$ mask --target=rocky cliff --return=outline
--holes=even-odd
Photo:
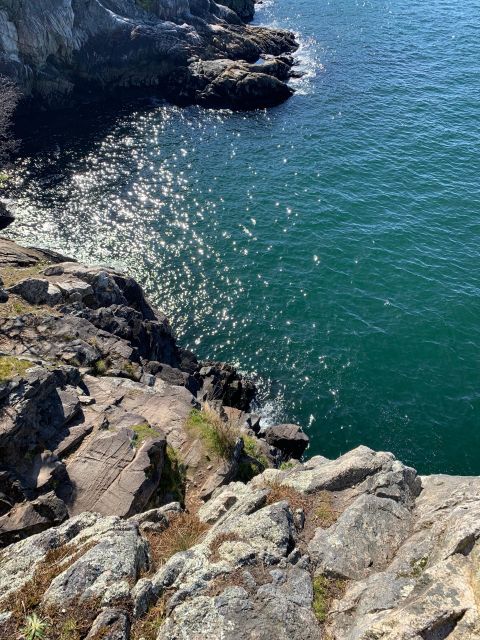
[[[293,92],[286,83],[293,61],[289,54],[297,48],[293,35],[285,31],[249,26],[243,22],[253,16],[253,0],[225,0],[222,4],[209,0],[41,0],[0,0],[0,75],[7,75],[18,83],[31,108],[53,108],[99,99],[112,91],[141,89],[182,104],[197,103],[215,107],[250,108],[271,106],[288,98]]]
[[[50,251],[23,248],[0,238],[0,545],[0,637],[58,640],[240,640],[314,640],[472,640],[480,637],[480,479],[444,476],[422,477],[389,454],[360,447],[332,461],[320,456],[300,462],[309,440],[297,425],[264,426],[251,410],[255,387],[227,364],[202,362],[179,346],[165,317],[150,305],[138,283],[116,270],[82,265]]]

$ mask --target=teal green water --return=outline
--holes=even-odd
[[[298,58],[307,75],[296,83],[297,93],[288,103],[270,111],[245,114],[174,108],[163,104],[111,118],[104,114],[76,120],[76,128],[65,134],[53,124],[36,135],[47,144],[39,154],[19,161],[13,194],[18,220],[9,234],[22,240],[53,247],[84,259],[117,264],[134,273],[146,286],[151,296],[170,316],[182,342],[202,356],[232,361],[259,380],[264,410],[270,418],[300,422],[312,437],[311,454],[337,455],[360,443],[391,451],[423,472],[480,473],[480,29],[478,0],[382,1],[326,0],[278,0],[259,9],[256,22],[292,28],[303,42]]]

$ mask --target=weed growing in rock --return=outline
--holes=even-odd
[[[199,434],[209,452],[215,457],[227,460],[231,459],[234,449],[238,434],[237,430],[233,428],[231,424],[225,422],[215,413],[208,409],[199,410],[193,409],[187,421],[187,427],[191,432],[195,432]]]
[[[135,380],[137,379],[136,369],[132,363],[128,361],[126,361],[123,366],[123,371],[126,375],[129,378]]]
[[[101,376],[105,375],[108,369],[108,365],[106,361],[103,359],[99,359],[93,364],[94,374],[98,376]]]
[[[134,425],[129,427],[134,433],[134,435],[132,443],[135,448],[139,447],[144,441],[150,438],[158,438],[160,434],[147,423],[141,423],[143,424]]]
[[[345,590],[346,584],[345,580],[329,578],[323,575],[313,577],[313,600],[312,605],[313,611],[319,623],[325,623],[331,604],[333,600],[342,596]]]
[[[10,356],[0,356],[0,383],[8,382],[17,375],[22,375],[35,364],[30,361],[17,358]]]
[[[295,467],[296,466],[295,463],[291,462],[292,461],[288,461],[286,462],[282,462],[279,467],[280,470],[289,470]]]
[[[269,462],[266,456],[260,450],[258,441],[253,437],[246,435],[242,435],[244,446],[245,453],[256,460],[262,465],[264,469],[269,467]]]
[[[25,637],[26,640],[42,640],[45,636],[47,625],[47,623],[38,617],[36,613],[32,613],[31,615],[27,616],[24,628],[22,629],[22,633]]]

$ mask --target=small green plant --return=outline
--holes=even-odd
[[[257,440],[253,437],[246,435],[241,435],[244,443],[244,450],[249,456],[253,458],[261,464],[264,468],[268,468],[270,466],[267,458],[260,450]]]
[[[27,370],[33,366],[32,362],[28,360],[25,360],[10,356],[0,356],[0,384],[9,381],[17,375],[23,375]]]
[[[36,613],[32,613],[26,617],[25,625],[22,632],[26,640],[42,640],[45,636],[47,625],[47,623],[38,617]]]
[[[152,11],[155,7],[155,0],[136,0],[137,4],[147,11]]]
[[[160,434],[147,423],[141,423],[143,424],[134,425],[129,427],[134,433],[133,440],[132,442],[134,447],[139,447],[143,442],[149,438],[156,438]]]
[[[108,369],[108,365],[106,361],[104,359],[100,359],[95,362],[93,366],[95,374],[95,375],[100,376],[101,376],[105,375]]]
[[[295,463],[294,463],[290,461],[285,461],[287,462],[282,462],[279,467],[280,470],[289,470],[295,467]]]
[[[77,621],[73,618],[68,618],[63,624],[60,630],[60,640],[80,640],[80,634],[78,630],[78,626]]]
[[[131,379],[135,379],[136,377],[136,370],[132,363],[130,361],[126,361],[126,362],[123,367],[123,370],[126,375]]]
[[[319,623],[323,624],[326,620],[332,601],[343,594],[345,589],[345,580],[330,578],[324,575],[318,575],[313,578],[313,597],[312,606],[314,614]]]
[[[201,411],[193,408],[187,421],[187,429],[200,435],[208,451],[215,457],[228,460],[232,457],[238,433],[229,423],[222,421],[220,417],[211,410],[205,409]]]

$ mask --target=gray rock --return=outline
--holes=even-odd
[[[407,509],[392,500],[369,495],[362,495],[355,500],[329,529],[317,529],[314,537],[308,546],[310,557],[321,573],[343,578],[358,579],[365,576],[370,571],[384,568],[410,533],[412,522],[411,514]]]
[[[63,501],[58,498],[54,493],[48,493],[30,502],[18,504],[5,515],[0,518],[0,546],[12,543],[61,523],[68,517],[67,509]]]
[[[279,30],[244,26],[241,18],[250,19],[253,14],[253,0],[226,0],[226,5],[196,0],[173,0],[144,4],[131,0],[86,0],[80,3],[69,0],[45,0],[41,8],[34,0],[20,3],[3,1],[0,17],[0,64],[3,71],[18,83],[24,95],[36,99],[38,106],[58,107],[74,104],[77,95],[85,100],[99,89],[145,87],[177,102],[197,101],[207,104],[246,108],[274,104],[292,94],[287,84],[268,74],[268,69],[260,73],[253,64],[262,54],[279,55],[297,48],[293,34]],[[208,71],[202,68],[202,64],[208,65]]]
[[[318,459],[314,465],[309,465],[306,470],[300,467],[293,468],[281,483],[305,493],[311,493],[323,489],[338,491],[353,487],[379,471],[390,466],[394,459],[393,455],[385,452],[375,452],[367,447],[360,446],[335,460]]]
[[[62,295],[60,289],[46,279],[35,278],[27,278],[10,287],[9,291],[20,296],[31,304],[45,304],[50,306],[54,306],[62,300]]]
[[[128,640],[130,636],[130,624],[128,616],[123,610],[110,608],[102,611],[96,619],[90,631],[86,637],[86,640],[95,640],[100,637],[104,640]]]
[[[136,450],[133,441],[134,433],[127,429],[122,429],[116,432],[99,433],[67,466],[67,471],[74,490],[68,504],[70,513],[74,515],[89,510],[108,515],[130,516],[143,508],[157,487],[160,480],[164,460],[166,441],[159,433],[157,438],[149,438]]]
[[[280,424],[267,427],[265,431],[265,438],[268,444],[281,450],[285,458],[291,458],[300,459],[309,443],[309,437],[305,434],[300,426],[292,424]]]

